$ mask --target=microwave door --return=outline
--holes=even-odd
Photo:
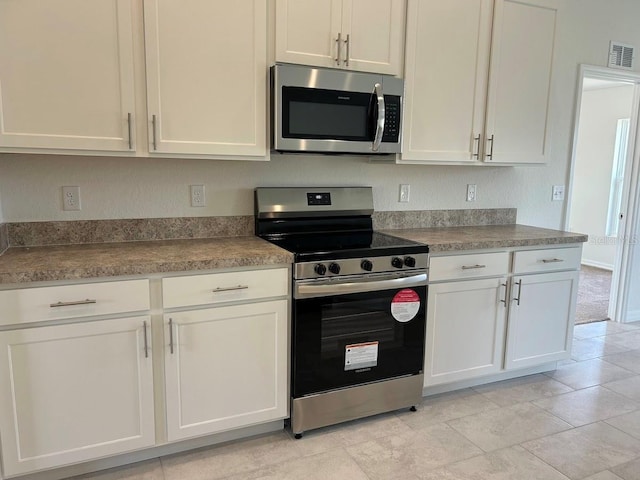
[[[372,151],[377,152],[381,144],[383,138],[385,125],[385,102],[381,83],[376,83],[374,89],[374,97],[377,104],[377,117],[375,120],[375,133],[372,145]]]

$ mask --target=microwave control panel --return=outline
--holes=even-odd
[[[385,105],[385,127],[382,139],[383,142],[398,143],[399,138],[401,111],[401,97],[393,95],[384,95]]]

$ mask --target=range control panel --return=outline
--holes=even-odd
[[[400,254],[396,255],[375,257],[332,260],[309,262],[303,262],[295,264],[294,269],[294,279],[304,279],[323,278],[350,275],[362,275],[394,271],[426,269],[428,262],[428,253],[419,253],[421,254],[404,255]]]

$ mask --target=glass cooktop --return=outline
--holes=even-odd
[[[295,234],[280,238],[269,238],[269,241],[295,254],[295,262],[333,259],[340,259],[378,256],[415,254],[428,252],[428,246],[412,241],[373,231],[367,232],[327,233],[313,233]]]

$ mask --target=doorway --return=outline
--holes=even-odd
[[[569,230],[588,234],[589,240],[583,247],[582,266],[575,323],[612,319],[616,321],[628,321],[628,297],[624,293],[632,276],[628,274],[633,253],[627,232],[632,226],[626,212],[632,213],[637,186],[632,173],[637,170],[634,151],[637,125],[640,75],[606,68],[582,66],[580,76],[565,228]],[[639,215],[628,215],[635,218]]]

